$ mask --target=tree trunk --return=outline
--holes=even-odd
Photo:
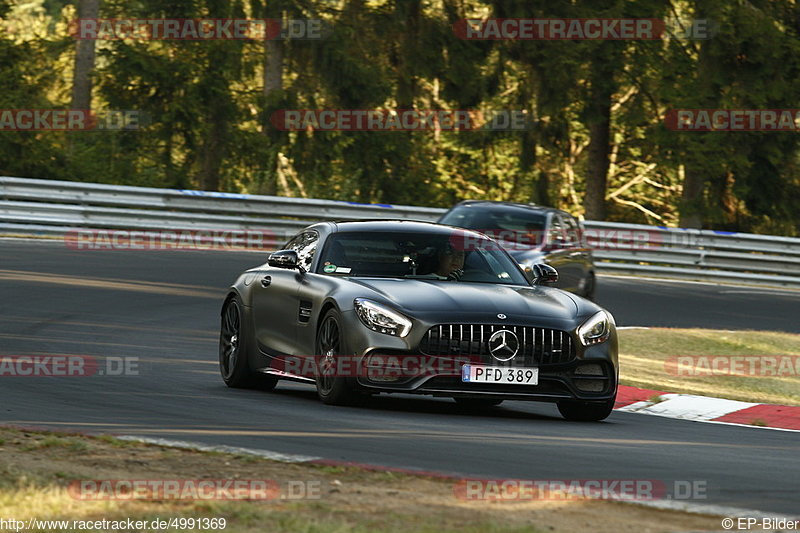
[[[688,146],[692,147],[686,154],[686,167],[681,200],[679,206],[679,226],[685,228],[701,229],[703,225],[703,216],[705,207],[704,196],[706,185],[714,170],[709,170],[707,164],[700,164],[705,160],[704,151],[708,150],[704,138],[690,138]],[[698,61],[696,69],[695,92],[696,98],[693,102],[697,107],[706,108],[713,108],[717,107],[719,92],[712,81],[713,73],[719,69],[711,56],[710,40],[700,40],[699,45]],[[703,0],[696,0],[695,5],[695,18],[702,19],[721,20],[709,12],[710,2]],[[677,133],[682,136],[687,133]]]
[[[554,205],[551,201],[549,190],[550,178],[549,174],[542,170],[538,175],[535,185],[536,203],[547,206]]]
[[[264,194],[271,195],[278,195],[278,176],[280,164],[279,156],[281,132],[274,131],[270,123],[270,115],[275,109],[276,102],[280,100],[283,86],[284,41],[279,38],[264,41],[265,49],[263,79],[263,93],[265,105],[263,126],[262,130],[268,145],[269,156],[267,161],[269,166],[266,177],[261,189]],[[282,20],[283,14],[282,6],[277,2],[268,0],[265,12],[265,18]]]
[[[95,39],[78,39],[76,46],[76,52],[71,100],[71,109],[91,110],[92,76],[95,64]],[[79,18],[98,18],[100,0],[78,0],[77,10]]]
[[[612,97],[616,89],[613,77],[619,54],[609,54],[605,53],[617,43],[602,43],[610,46],[601,46],[598,54],[592,64],[591,83],[591,93],[589,97],[587,119],[590,135],[590,141],[587,149],[588,153],[586,187],[584,202],[585,218],[589,220],[606,220],[606,193],[609,165],[611,114]]]
[[[409,0],[395,3],[397,20],[403,29],[403,37],[399,44],[399,50],[397,50],[397,104],[399,109],[413,109],[414,103],[418,89],[413,70],[415,56],[414,52],[418,44],[421,10],[420,0]]]
[[[680,209],[679,226],[683,228],[689,228],[700,229],[702,225],[703,194],[705,186],[705,176],[699,172],[696,167],[690,164],[686,167],[681,198]]]
[[[200,159],[199,180],[204,190],[215,191],[221,190],[221,170],[228,150],[230,125],[236,118],[236,108],[230,89],[230,81],[239,64],[241,49],[234,43],[223,41],[207,42],[207,65],[200,83],[200,89],[203,100],[203,109],[206,109],[207,125],[203,129],[202,153]],[[231,15],[229,4],[223,0],[215,0],[208,4],[210,17],[227,17]]]
[[[700,164],[700,160],[704,159],[705,144],[706,138],[689,138],[690,149],[686,155],[686,167],[681,198],[679,206],[679,226],[683,228],[701,229],[703,225],[704,197],[705,188],[709,178],[707,166]],[[697,70],[697,90],[701,98],[702,107],[714,108],[716,100],[712,95],[712,88],[709,81],[711,68],[707,42],[701,40]],[[687,133],[676,133],[681,136]]]
[[[521,178],[532,178],[534,168],[536,161],[536,145],[537,141],[534,129],[527,128],[520,132],[519,145],[519,172],[514,176],[512,190],[512,195],[516,192]],[[537,194],[533,191],[531,201],[536,202],[540,201]]]
[[[513,180],[512,196],[516,193],[520,178],[533,181],[533,173],[536,162],[537,132],[534,128],[538,128],[536,113],[538,98],[534,100],[535,69],[529,66],[526,70],[526,75],[521,85],[519,105],[521,109],[527,109],[531,119],[526,125],[525,129],[520,132],[519,143],[519,169]],[[535,188],[530,194],[530,201],[537,203],[543,202]]]
[[[584,202],[585,212],[585,218],[591,220],[606,220],[606,207],[605,198],[609,165],[610,115],[610,98],[602,120],[590,126],[590,143],[588,147],[588,158],[586,184],[586,190]]]
[[[284,52],[283,43],[280,39],[265,40],[265,54],[263,87],[263,94],[267,99],[277,91],[283,90],[283,66]]]
[[[396,41],[393,60],[395,68],[396,100],[398,110],[413,109],[419,90],[415,69],[419,67],[417,50],[420,31],[421,7],[421,0],[405,0],[394,3],[395,22],[401,30],[402,34]],[[388,203],[407,202],[413,188],[417,186],[410,166],[411,156],[414,150],[414,140],[412,132],[395,132],[397,144],[393,154],[387,158],[387,168],[389,179],[384,179],[376,195],[369,200]]]
[[[225,139],[227,131],[227,124],[228,120],[225,114],[225,107],[215,107],[211,113],[210,122],[210,128],[204,143],[201,164],[200,179],[203,190],[214,191],[220,191],[220,171],[225,149]]]

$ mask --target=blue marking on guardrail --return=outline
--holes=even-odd
[[[737,233],[738,232],[724,231],[718,230],[714,230],[712,231],[716,234],[723,235],[736,235]]]
[[[375,206],[385,208],[393,208],[395,207],[391,204],[381,204],[363,203],[347,201],[341,201],[339,202],[350,204],[348,205],[363,206]]]
[[[245,194],[223,192],[209,191],[191,190],[177,189],[177,191],[181,193],[186,195],[197,196],[204,196],[226,198],[245,199],[249,196]]]
[[[693,229],[689,228],[675,227],[659,226],[655,226],[662,230],[677,231],[690,231]]]

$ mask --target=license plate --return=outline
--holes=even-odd
[[[525,368],[521,367],[505,367],[483,366],[466,364],[462,366],[462,382],[489,383],[528,385],[538,385],[538,368],[532,367]]]

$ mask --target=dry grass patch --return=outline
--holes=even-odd
[[[226,518],[226,533],[297,532],[377,532],[402,531],[478,533],[491,532],[558,532],[629,533],[705,530],[718,526],[718,518],[610,502],[590,501],[543,501],[504,503],[459,500],[454,496],[453,481],[392,473],[373,472],[355,468],[281,463],[231,454],[196,452],[118,441],[109,437],[86,438],[0,428],[0,517],[22,519],[119,520],[128,518],[151,521],[156,518],[193,517]],[[283,487],[290,481],[316,481],[321,488],[319,499],[230,502],[216,501],[82,501],[71,497],[67,489],[70,481],[84,479],[271,479]],[[80,450],[70,443],[80,440],[86,445]]]
[[[718,397],[744,401],[790,405],[800,405],[800,357],[800,335],[776,332],[752,331],[728,331],[697,329],[677,329],[651,328],[651,329],[620,330],[620,384],[650,389]],[[709,375],[696,366],[692,372],[682,372],[679,376],[666,362],[678,356],[796,356],[794,370],[787,375],[783,366],[783,375],[767,375],[763,376]]]

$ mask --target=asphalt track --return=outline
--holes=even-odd
[[[572,479],[647,479],[672,487],[675,480],[698,481],[707,485],[706,499],[692,502],[797,515],[800,439],[798,433],[716,424],[709,424],[616,412],[605,423],[573,423],[562,420],[553,405],[507,401],[502,408],[480,413],[459,411],[451,400],[408,396],[381,396],[366,407],[328,407],[317,401],[313,387],[283,383],[273,392],[226,389],[217,372],[217,337],[221,297],[239,272],[263,261],[261,254],[225,252],[77,251],[56,242],[0,240],[0,355],[73,354],[102,358],[138,357],[138,375],[75,377],[0,377],[0,423],[184,440],[479,477],[559,480]],[[614,313],[619,325],[700,327],[779,330],[800,333],[800,300],[798,293],[695,284],[646,281],[602,277],[599,282],[598,301]]]

